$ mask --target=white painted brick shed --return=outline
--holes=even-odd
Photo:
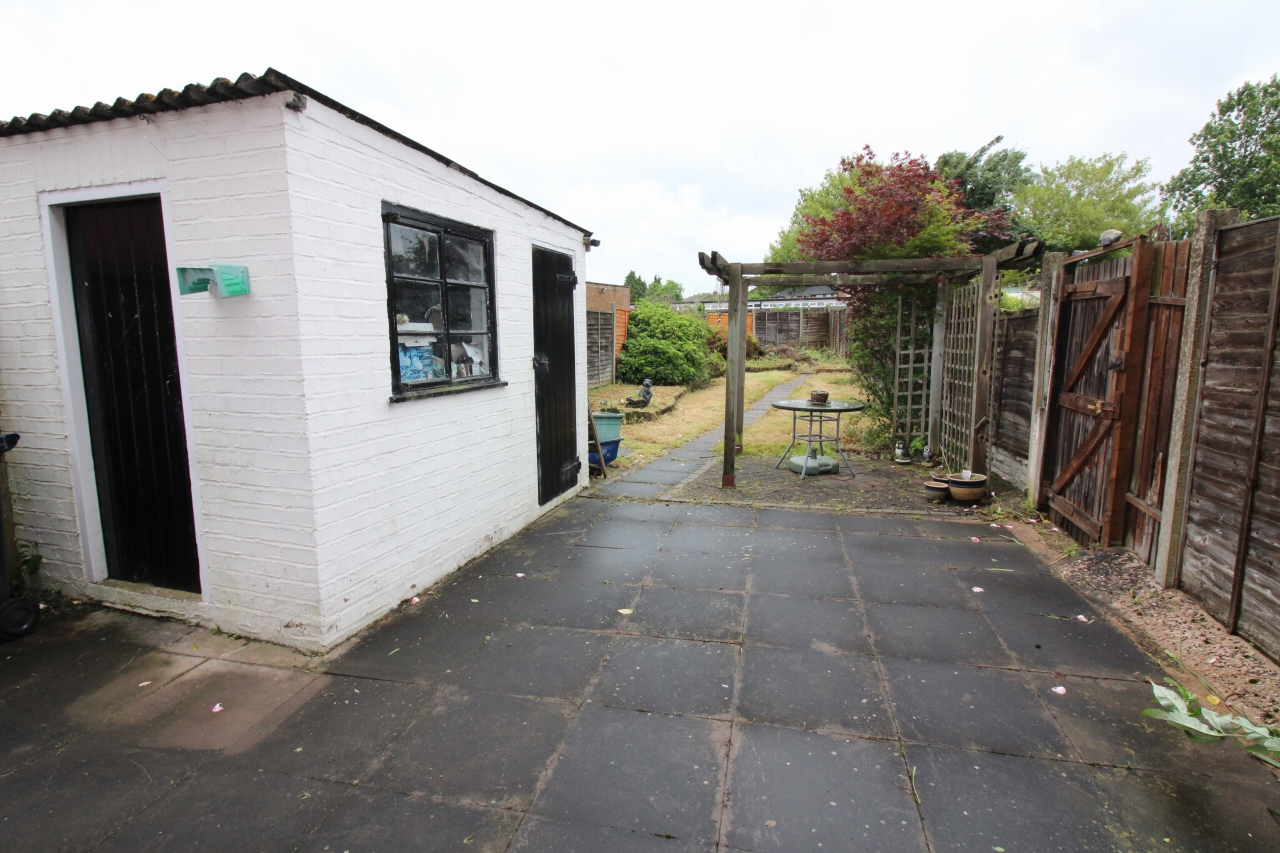
[[[590,233],[273,70],[264,74],[0,124],[0,427],[23,434],[21,445],[7,456],[18,538],[40,546],[46,578],[67,593],[144,611],[175,615],[228,631],[312,650],[327,649],[510,535],[585,485],[586,429],[585,303],[570,276],[584,280]],[[138,502],[102,489],[107,462],[98,373],[86,374],[88,300],[76,287],[105,293],[81,274],[101,263],[102,227],[93,216],[122,216],[111,203],[129,198],[156,212],[163,231],[164,279],[172,314],[180,415],[175,434],[186,441],[196,584],[137,582],[113,562],[137,533],[123,529]],[[178,293],[177,267],[246,266],[251,293],[223,299],[212,292]],[[549,452],[536,415],[561,417],[559,485],[546,486]],[[573,331],[535,353],[535,308]],[[555,287],[534,284],[537,264]]]

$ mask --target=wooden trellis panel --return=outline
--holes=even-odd
[[[943,396],[941,426],[941,450],[947,467],[953,472],[972,467],[973,406],[979,320],[980,284],[977,279],[950,289],[948,298],[945,354],[943,362]]]
[[[932,328],[934,316],[934,300],[930,299],[898,297],[897,348],[894,385],[893,440],[903,440],[909,447],[915,436],[927,436],[929,416],[930,367],[932,356]]]

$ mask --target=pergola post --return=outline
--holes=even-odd
[[[941,277],[938,286],[938,295],[935,310],[930,372],[929,405],[929,412],[927,428],[928,444],[936,455],[941,449],[941,433],[944,361],[945,357],[949,280]]]
[[[730,268],[731,281],[735,274],[739,284],[738,333],[738,342],[739,352],[737,376],[737,407],[735,429],[736,438],[735,453],[741,455],[743,448],[745,405],[745,367],[747,347],[748,287],[742,280],[740,264],[733,264]]]
[[[995,311],[996,285],[998,262],[994,254],[982,257],[982,269],[978,294],[975,351],[974,386],[972,405],[972,434],[970,438],[970,463],[974,472],[987,474],[987,426],[989,422],[988,413]]]
[[[739,433],[740,390],[742,386],[738,377],[745,375],[745,324],[742,320],[743,304],[742,293],[744,289],[740,264],[730,264],[728,279],[728,330],[726,376],[725,422],[722,488],[730,489],[735,488],[735,459]]]

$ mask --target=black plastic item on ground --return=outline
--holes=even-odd
[[[7,562],[7,549],[0,543],[0,639],[5,640],[17,639],[31,632],[39,621],[39,608],[37,603],[23,597],[11,598]],[[17,434],[0,435],[0,457],[15,447],[21,437]],[[0,532],[4,529],[3,509],[0,505]]]

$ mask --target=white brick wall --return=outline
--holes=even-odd
[[[580,279],[585,277],[582,233],[313,101],[304,112],[286,116],[308,423],[312,452],[322,609],[322,640],[327,646],[522,527],[539,514],[532,360],[532,247],[535,243],[571,254]],[[499,372],[508,387],[392,404],[381,205],[384,200],[494,231]],[[580,457],[586,459],[585,290],[576,293],[578,400]]]
[[[284,94],[251,100],[0,140],[0,426],[23,433],[22,449],[9,457],[19,538],[40,543],[49,578],[77,593],[219,625],[227,630],[315,649],[330,646],[538,516],[532,349],[531,246],[536,243],[573,254],[579,278],[586,280],[581,233],[312,101],[302,114],[283,109]],[[183,602],[91,583],[85,556],[96,548],[84,518],[96,505],[89,468],[75,476],[73,458],[88,462],[71,412],[84,405],[68,376],[79,364],[61,364],[39,195],[140,182],[162,181],[171,268],[225,260],[250,266],[252,296],[224,301],[203,293],[178,299],[175,309],[200,528],[203,601]],[[383,199],[495,231],[499,368],[508,387],[391,405],[381,217]],[[578,328],[577,373],[580,457],[586,459],[585,328]]]

